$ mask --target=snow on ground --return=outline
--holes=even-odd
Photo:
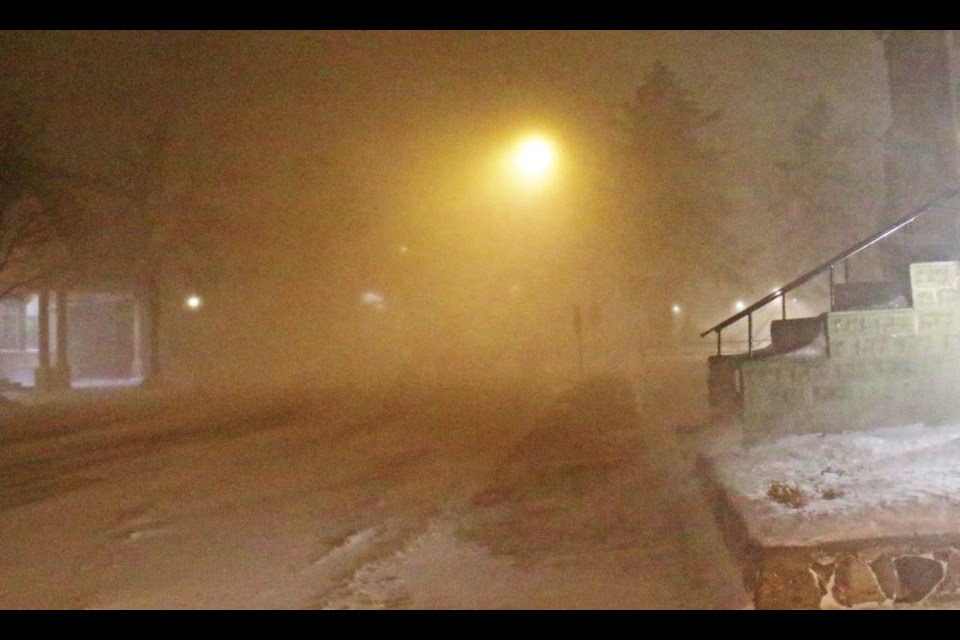
[[[767,546],[804,545],[822,542],[883,537],[960,533],[960,425],[928,427],[920,424],[847,433],[788,436],[775,441],[747,446],[726,444],[711,455],[718,479],[727,489],[734,505],[743,516],[753,539]]]
[[[749,604],[736,565],[724,547],[692,474],[692,456],[682,448],[674,423],[653,411],[637,413],[627,386],[612,378],[561,393],[527,384],[419,389],[410,385],[368,390],[303,391],[281,397],[260,393],[171,397],[135,390],[114,392],[116,401],[90,394],[81,401],[4,410],[0,441],[0,608],[231,608],[444,608],[448,609],[565,608],[741,608]],[[669,394],[652,389],[641,405],[667,411]]]

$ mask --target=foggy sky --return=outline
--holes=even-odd
[[[773,164],[785,154],[790,124],[821,93],[841,105],[841,118],[879,141],[889,116],[881,45],[868,31],[341,32],[0,32],[4,84],[48,118],[47,143],[53,156],[68,167],[89,167],[111,162],[162,113],[172,114],[186,167],[229,166],[230,184],[212,188],[223,206],[228,233],[222,240],[228,275],[209,292],[205,334],[247,367],[278,366],[295,370],[307,360],[320,369],[335,359],[329,351],[353,351],[362,292],[392,288],[387,297],[404,296],[422,305],[432,287],[465,317],[441,321],[466,326],[487,306],[475,294],[485,285],[476,268],[492,245],[523,232],[562,243],[576,236],[576,225],[523,231],[488,228],[490,210],[514,207],[490,188],[490,164],[519,134],[532,129],[548,131],[561,143],[567,180],[552,197],[557,221],[589,207],[589,182],[621,104],[626,103],[654,60],[662,60],[676,71],[693,97],[708,109],[722,109],[723,116],[704,133],[707,145],[724,151],[736,208],[729,221],[735,236],[753,237],[778,216],[769,209]],[[875,149],[865,151],[865,171],[877,171],[879,158]],[[359,341],[389,340],[379,328]],[[781,281],[799,274],[808,264],[778,274]],[[545,262],[568,255],[543,249]]]

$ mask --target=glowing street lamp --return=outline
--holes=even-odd
[[[522,175],[532,178],[541,178],[550,170],[554,163],[554,148],[552,143],[547,139],[541,136],[532,136],[522,141],[516,152],[515,162]]]
[[[200,309],[203,305],[203,301],[202,297],[196,294],[190,294],[185,300],[185,305],[188,309],[192,311],[196,311]]]

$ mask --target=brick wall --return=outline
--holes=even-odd
[[[960,419],[960,261],[911,264],[912,309],[833,312],[826,316],[829,357],[806,358],[778,357],[748,361],[743,364],[743,417],[747,440],[795,434],[844,431],[923,422],[928,424]]]

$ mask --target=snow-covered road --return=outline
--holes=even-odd
[[[692,453],[684,449],[674,424],[654,413],[638,415],[631,387],[612,377],[560,393],[531,387],[478,385],[424,389],[401,386],[316,392],[168,397],[134,391],[116,396],[123,400],[7,417],[0,443],[0,608],[743,608],[749,601],[692,475]]]

